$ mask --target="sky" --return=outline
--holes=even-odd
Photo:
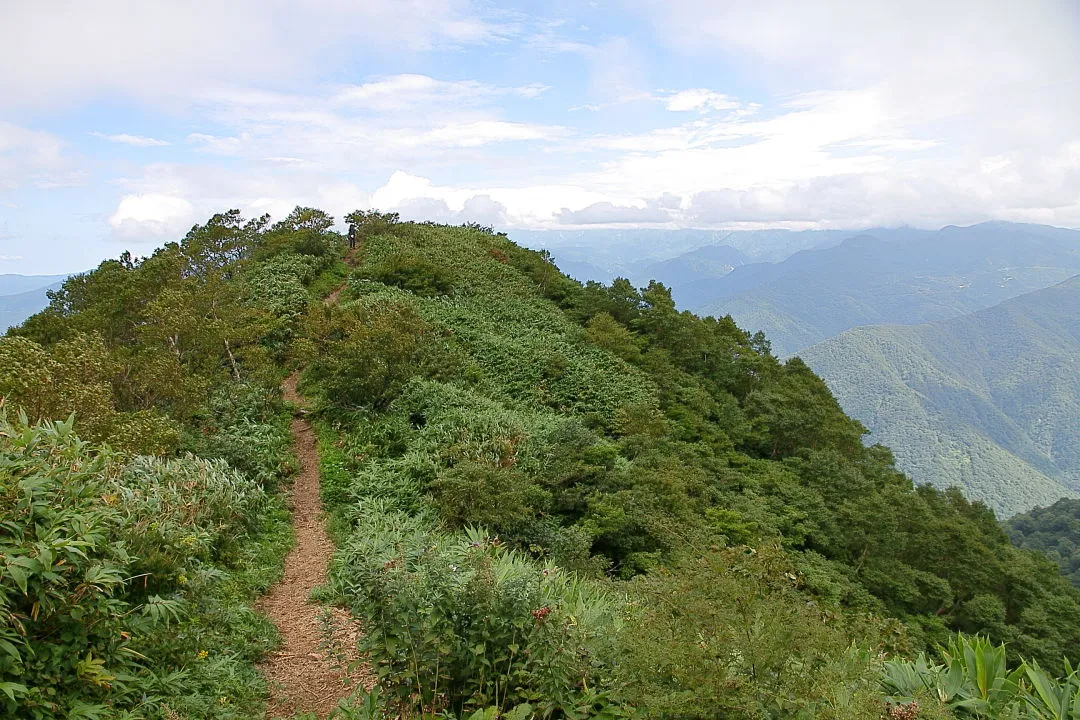
[[[1075,0],[847,0],[649,0],[519,3],[454,0],[188,0],[182,4],[123,0],[0,2],[0,273],[58,273],[88,269],[126,249],[142,256],[225,208],[280,218],[297,205],[320,207],[337,217],[359,207],[399,212],[404,219],[486,223],[501,229],[614,227],[801,228],[928,227],[1003,219],[1080,228],[1080,3]]]

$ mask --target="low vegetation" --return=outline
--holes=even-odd
[[[1046,717],[1036,705],[1038,670],[1080,661],[1080,595],[1045,557],[1013,546],[987,506],[907,480],[884,447],[864,447],[862,426],[844,415],[822,381],[801,360],[777,361],[764,336],[745,333],[729,318],[700,318],[676,309],[664,285],[574,283],[541,254],[525,250],[487,228],[401,223],[393,216],[363,213],[355,268],[334,304],[319,301],[343,276],[342,243],[325,214],[302,207],[277,225],[226,212],[146,259],[122,258],[67,282],[44,311],[0,341],[0,393],[6,398],[0,519],[13,535],[0,569],[1,611],[11,620],[0,645],[0,697],[13,717],[259,717],[264,694],[253,665],[274,635],[247,605],[272,579],[288,540],[277,492],[291,470],[285,415],[276,388],[287,369],[302,367],[302,390],[313,400],[329,529],[339,549],[323,597],[349,608],[366,627],[360,646],[380,681],[376,690],[339,711],[340,717],[759,718]],[[961,646],[981,657],[1006,642],[1015,664],[1003,662],[1018,690],[1009,704],[964,705],[936,651],[945,667]],[[1068,665],[1063,680],[1039,676],[1041,685],[1063,697],[1076,679]],[[74,343],[94,349],[80,361]]]

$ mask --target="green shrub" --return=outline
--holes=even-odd
[[[662,569],[636,579],[629,588],[636,608],[621,637],[623,668],[632,699],[644,717],[715,718],[861,718],[877,720],[884,706],[875,684],[880,665],[871,653],[852,645],[851,637],[861,635],[860,628],[849,626],[835,609],[812,602],[799,591],[799,579],[780,550],[765,545],[757,550],[745,547],[711,552],[688,560],[671,570]],[[873,641],[874,623],[865,627],[864,649]]]
[[[182,449],[201,457],[223,459],[233,468],[258,482],[264,489],[274,490],[281,479],[295,470],[291,455],[292,439],[289,430],[289,416],[282,404],[279,393],[252,383],[233,383],[219,389],[213,394],[207,407],[198,419],[199,431],[186,434]]]
[[[111,534],[119,520],[119,512],[103,500],[120,468],[109,453],[95,453],[75,437],[70,422],[28,427],[23,419],[13,424],[0,418],[0,523],[4,530],[0,537],[0,617],[0,687],[7,696],[0,699],[9,717],[42,718],[92,717],[110,691],[122,694],[129,690],[127,678],[138,662],[125,617],[131,608],[117,596],[122,596],[131,558]]]
[[[398,705],[435,713],[444,710],[460,713],[490,706],[507,709],[528,701],[544,716],[589,717],[600,711],[614,712],[613,638],[618,616],[616,605],[591,585],[554,568],[544,568],[501,546],[501,542],[476,529],[451,537],[429,530],[423,517],[412,517],[396,512],[378,512],[369,507],[340,554],[335,579],[353,610],[365,619],[366,635],[361,644],[384,688]]]
[[[210,621],[214,614],[236,616],[260,579],[242,580],[227,570],[254,546],[265,547],[255,567],[275,566],[284,551],[281,539],[242,543],[249,533],[274,529],[267,497],[257,482],[230,469],[225,463],[188,457],[169,460],[141,457],[129,462],[108,450],[78,440],[69,421],[30,426],[23,417],[13,422],[0,414],[0,615],[0,705],[11,718],[32,718],[161,717],[170,701],[188,705],[199,686],[216,685],[212,703],[203,703],[191,717],[230,717],[216,703],[226,689],[238,687],[228,674],[246,674],[243,684],[256,689],[246,695],[240,716],[257,708],[262,701],[251,653],[220,655],[216,672],[185,668],[218,639],[266,638],[271,630],[253,623],[217,626]]]
[[[423,319],[409,305],[379,300],[369,304],[355,303],[343,308],[327,308],[325,317],[312,319],[312,332],[319,347],[305,374],[306,379],[315,383],[328,402],[340,408],[351,409],[366,407],[385,408],[401,391],[412,377],[437,373],[441,362],[438,329]]]
[[[453,291],[453,281],[442,265],[434,263],[419,255],[400,253],[391,255],[366,267],[356,275],[361,278],[378,281],[388,285],[398,287],[423,297],[431,297],[448,294]]]
[[[438,502],[441,515],[454,529],[469,525],[487,527],[501,534],[530,519],[550,503],[550,494],[535,484],[526,476],[513,468],[467,461],[441,472],[429,488]]]
[[[1018,666],[1010,667],[1004,645],[996,645],[984,637],[958,634],[944,647],[938,648],[941,663],[934,662],[923,653],[913,660],[893,660],[886,662],[880,681],[891,702],[900,705],[919,703],[923,705],[943,704],[961,718],[1024,718],[1028,720],[1080,720],[1080,673],[1065,659],[1063,676],[1059,678],[1043,670],[1037,662],[1020,662]]]

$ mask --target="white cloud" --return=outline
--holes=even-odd
[[[250,134],[244,133],[239,137],[222,137],[201,133],[192,133],[187,136],[187,142],[197,147],[198,150],[209,153],[228,156],[237,155],[245,142],[251,139]]]
[[[183,102],[191,92],[214,80],[279,84],[311,79],[327,56],[356,44],[395,53],[428,51],[436,47],[485,43],[517,31],[513,26],[485,16],[485,7],[467,0],[401,0],[393,2],[347,2],[340,0],[313,0],[299,4],[290,0],[192,0],[186,3],[58,0],[48,3],[20,2],[6,4],[0,30],[0,66],[20,69],[0,75],[0,91],[7,104],[38,107],[65,103],[106,92],[118,92],[156,101]]]
[[[645,201],[639,205],[619,205],[606,201],[595,203],[575,211],[563,207],[554,217],[559,224],[588,226],[586,225],[657,224],[668,223],[676,219],[681,202],[679,198],[670,194],[665,194],[659,198]]]
[[[448,108],[487,102],[499,97],[514,96],[525,98],[536,98],[548,90],[547,86],[537,83],[514,87],[501,87],[475,81],[443,81],[421,74],[401,74],[385,77],[361,84],[342,87],[328,101],[332,105],[382,112],[400,111],[419,106]]]
[[[794,0],[737,0],[710,4],[689,0],[639,0],[675,54],[703,64],[681,90],[664,70],[677,65],[643,39],[580,31],[580,18],[542,22],[471,0],[404,0],[385,4],[319,0],[312,7],[278,0],[197,1],[182,8],[107,0],[90,7],[72,2],[40,50],[23,36],[46,16],[32,2],[14,5],[0,30],[0,59],[26,72],[0,76],[0,90],[16,111],[105,91],[176,104],[191,132],[174,153],[196,151],[189,165],[127,166],[114,209],[114,233],[171,234],[228,206],[281,216],[297,204],[320,206],[335,214],[370,205],[420,219],[471,220],[508,227],[610,224],[853,226],[896,223],[935,225],[1000,218],[1080,226],[1080,85],[1073,76],[1080,65],[1080,7],[1068,0],[1036,0],[1022,5],[959,0],[953,3],[827,0],[810,5]],[[57,136],[0,123],[0,189],[62,186],[87,179]],[[429,49],[489,42],[499,70],[463,80],[463,65],[448,54],[445,76],[405,72],[354,78],[344,72],[364,68],[368,53],[380,56],[375,73],[432,66],[408,56]],[[542,50],[563,54],[554,60],[581,71],[581,77],[531,74],[553,59],[527,55]],[[164,142],[150,137],[100,134],[104,140],[148,147]],[[596,109],[625,109],[600,115],[563,112],[574,101]]]
[[[694,110],[702,111],[721,110],[734,110],[740,107],[740,102],[724,94],[701,88],[696,88],[676,92],[668,96],[665,101],[666,107],[669,111],[678,112],[684,112]]]
[[[553,226],[555,214],[563,208],[580,209],[606,199],[603,195],[573,184],[549,185],[525,184],[514,187],[454,187],[437,185],[427,178],[411,175],[401,170],[392,174],[387,183],[375,191],[371,197],[371,206],[385,211],[406,210],[415,212],[419,207],[435,207],[429,203],[419,204],[418,200],[434,199],[443,202],[450,213],[479,216],[486,211],[502,218],[506,225],[516,227]],[[412,215],[409,219],[426,219],[419,215]],[[466,216],[462,221],[474,219]]]
[[[603,102],[624,102],[636,99],[645,99],[651,96],[645,89],[648,80],[645,59],[638,47],[626,37],[618,37],[608,40],[596,48],[590,57],[589,79],[593,94]]]
[[[0,255],[0,261],[8,262],[19,261],[25,259],[20,255]]]
[[[195,208],[190,202],[180,197],[162,194],[149,193],[127,195],[122,198],[116,210],[109,218],[108,222],[118,236],[133,241],[145,240],[176,239],[195,221]]]
[[[319,207],[340,219],[348,211],[371,207],[371,196],[356,185],[331,176],[297,170],[284,173],[252,173],[239,169],[226,169],[211,165],[186,165],[161,163],[146,166],[140,176],[118,180],[124,193],[108,220],[114,238],[126,241],[159,241],[180,239],[193,224],[204,221],[214,213],[230,208],[237,208],[252,217],[267,213],[279,220],[297,206]]]
[[[908,123],[928,123],[963,117],[968,119],[962,127],[938,127],[960,141],[975,139],[1039,142],[1032,131],[1038,128],[1053,135],[1075,133],[1076,110],[1080,108],[1080,87],[1071,76],[1080,59],[1080,6],[1071,0],[1037,0],[1021,3],[956,0],[952,2],[871,0],[854,4],[841,0],[807,3],[796,0],[742,0],[705,4],[690,0],[645,3],[672,49],[710,56],[718,47],[777,86],[842,90],[878,89],[886,112]]]
[[[565,127],[506,119],[496,103],[510,96],[530,100],[546,90],[538,84],[506,87],[470,81],[443,82],[425,75],[393,75],[357,85],[317,88],[307,95],[221,86],[201,93],[198,102],[199,111],[226,132],[194,132],[187,141],[201,152],[281,165],[306,165],[323,172],[349,172],[359,166],[389,172],[403,164],[425,161],[472,163],[477,149],[515,142],[549,142],[567,135]]]
[[[9,122],[0,121],[0,191],[11,191],[27,185],[42,189],[72,187],[83,184],[86,179],[85,171],[76,166],[74,159],[68,155],[65,142],[53,134],[24,128]]]
[[[150,147],[167,146],[171,144],[166,141],[149,137],[127,134],[107,134],[99,132],[90,132],[89,135],[115,143],[124,144],[140,147]]]
[[[563,130],[558,127],[526,123],[489,120],[478,121],[447,125],[411,136],[403,134],[391,139],[404,146],[471,147],[476,147],[493,143],[517,141],[550,140],[562,134]]]

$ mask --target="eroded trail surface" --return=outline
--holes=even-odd
[[[297,544],[286,558],[283,577],[256,605],[275,623],[282,637],[282,645],[266,659],[263,670],[271,686],[270,718],[290,718],[299,713],[313,713],[323,718],[360,684],[370,689],[373,681],[369,669],[363,664],[349,670],[349,665],[355,665],[359,627],[346,611],[308,602],[308,595],[313,588],[325,582],[328,566],[334,547],[324,528],[321,505],[318,454],[314,430],[305,418],[297,417],[292,420],[291,430],[300,467],[292,491],[291,500]],[[302,408],[306,404],[296,390],[297,374],[293,372],[283,385],[285,399]]]

